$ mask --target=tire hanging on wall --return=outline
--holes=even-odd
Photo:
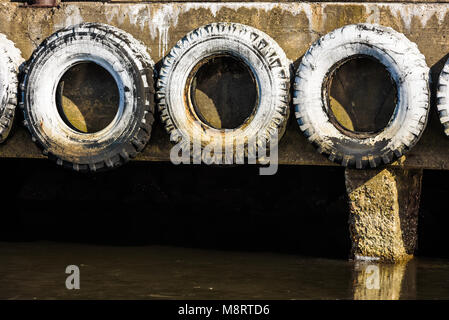
[[[311,46],[305,55],[296,73],[294,88],[294,99],[295,115],[301,130],[319,152],[328,156],[330,160],[348,167],[362,168],[379,166],[382,162],[386,164],[399,157],[412,148],[420,138],[427,122],[429,106],[428,69],[425,61],[425,57],[421,54],[416,45],[401,34],[388,27],[366,24],[357,24],[344,26],[329,33],[322,37]],[[350,60],[361,56],[373,58],[385,66],[394,82],[397,90],[397,103],[392,117],[386,127],[379,132],[365,133],[347,132],[341,129],[329,115],[330,111],[327,88],[328,77],[341,65]]]
[[[445,63],[445,64],[439,76],[437,88],[437,107],[440,121],[443,126],[445,134],[449,137],[449,77],[449,58]]]
[[[201,140],[203,151],[205,146],[216,151],[220,149],[232,150],[233,159],[237,157],[236,150],[243,150],[247,156],[249,140],[257,136],[251,147],[258,145],[268,146],[267,142],[276,132],[279,140],[284,130],[289,111],[290,63],[285,54],[278,44],[266,34],[254,28],[236,23],[214,23],[195,29],[180,40],[164,59],[157,83],[157,89],[158,107],[167,132],[171,135],[171,142],[185,143],[184,147],[190,148],[195,132],[199,132],[204,136]],[[190,99],[186,98],[186,93],[190,88],[195,68],[218,56],[227,56],[237,59],[248,67],[257,86],[258,100],[252,115],[240,126],[226,131],[212,127],[203,121],[196,113]],[[224,153],[218,152],[212,156],[214,163],[222,163],[229,160]],[[197,158],[198,154],[192,149],[192,158]]]
[[[8,40],[4,34],[0,34],[0,142],[3,142],[7,137],[12,127],[17,103],[18,75],[20,66],[24,60],[19,49],[17,49],[12,41]]]
[[[77,171],[97,171],[120,166],[142,150],[150,138],[153,121],[154,105],[153,63],[143,44],[124,31],[108,25],[95,23],[84,23],[59,30],[49,37],[35,50],[25,70],[21,88],[21,100],[20,105],[24,113],[24,123],[31,133],[33,140],[40,145],[49,158],[56,160],[57,164],[72,168]],[[60,116],[56,103],[56,88],[63,74],[73,66],[87,62],[95,63],[107,70],[116,82],[120,99],[118,111],[113,121],[105,129],[92,133],[79,132],[68,126]]]

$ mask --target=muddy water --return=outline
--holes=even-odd
[[[449,299],[449,260],[427,259],[418,258],[405,265],[386,265],[370,263],[357,263],[345,260],[314,258],[285,254],[206,250],[164,246],[107,246],[46,242],[11,243],[0,242],[0,299],[138,299],[416,299]],[[68,265],[77,265],[80,270],[80,290],[67,290],[65,284],[66,277],[65,270]]]
[[[425,171],[420,211],[417,258],[405,266],[356,264],[347,260],[350,250],[347,203],[342,168],[281,166],[277,174],[269,177],[258,176],[258,168],[248,167],[221,168],[204,166],[177,166],[154,163],[131,163],[118,170],[92,176],[59,169],[49,161],[1,160],[2,167],[8,168],[2,177],[9,183],[0,184],[1,197],[14,205],[11,211],[3,210],[0,215],[0,299],[106,299],[121,298],[144,299],[301,299],[449,299],[449,261],[447,229],[449,221],[445,199],[449,193],[449,171]],[[67,265],[77,265],[80,269],[81,290],[66,290]],[[427,259],[423,256],[441,257],[446,259]]]

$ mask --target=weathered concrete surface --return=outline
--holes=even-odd
[[[426,57],[428,65],[432,67],[432,75],[435,81],[449,52],[449,40],[446,36],[449,30],[449,4],[441,3],[428,4],[396,3],[350,3],[318,2],[304,3],[242,2],[222,3],[206,2],[186,3],[182,2],[160,3],[62,3],[59,8],[36,9],[25,8],[23,4],[0,0],[1,32],[6,34],[22,50],[24,58],[29,58],[34,48],[52,33],[63,27],[82,22],[101,22],[114,25],[128,32],[146,44],[154,61],[159,62],[175,43],[191,30],[208,23],[220,21],[229,21],[247,24],[265,32],[276,40],[296,66],[310,45],[321,36],[334,29],[347,24],[362,22],[377,23],[392,27],[414,41]],[[418,145],[401,162],[402,166],[416,168],[449,169],[449,139],[445,136],[438,119],[434,101],[432,101],[430,123]],[[330,161],[316,152],[301,133],[292,116],[287,131],[279,146],[279,163],[286,164],[333,165]],[[23,157],[38,158],[43,157],[21,125],[17,123],[10,138],[0,148],[0,157]],[[158,120],[153,130],[152,140],[137,160],[168,161],[171,146],[168,137]]]
[[[422,177],[422,170],[407,170],[400,168],[389,168],[378,170],[361,170],[347,169],[345,173],[346,187],[349,199],[350,214],[349,219],[350,234],[352,242],[351,256],[357,260],[376,260],[392,262],[404,261],[412,257],[417,241],[417,226]]]
[[[146,3],[144,2],[151,3],[158,2],[162,3],[177,2],[192,2],[192,0],[175,0],[177,1],[169,0],[108,0],[104,2],[117,3]],[[238,2],[246,2],[250,3],[254,2],[265,3],[277,3],[275,2],[282,3],[297,2],[297,0],[241,0]],[[439,3],[437,2],[443,3],[448,2],[448,0],[406,0],[402,3]],[[356,1],[345,0],[338,1],[328,0],[317,0],[315,1],[302,1],[305,2],[318,2],[316,3],[325,2],[354,2]],[[238,1],[232,0],[200,0],[196,2],[236,2]],[[357,1],[359,3],[368,2],[398,2],[398,0],[386,0],[382,1],[372,0],[363,0],[361,1]]]
[[[371,59],[365,58],[360,58],[348,62],[337,69],[331,77],[331,81],[329,93],[330,103],[329,105],[337,121],[345,128],[349,130],[361,132],[377,132],[386,127],[395,110],[396,104],[397,89],[388,72],[381,64]],[[370,83],[364,90],[353,90],[353,88],[358,88],[361,83]]]
[[[57,94],[57,100],[62,99],[56,104],[60,106],[60,113],[66,123],[72,126],[73,128],[82,132],[96,132],[101,130],[108,126],[113,120],[118,110],[119,102],[119,96],[117,87],[115,82],[111,75],[103,68],[93,63],[83,63],[75,66],[65,73],[59,84]]]

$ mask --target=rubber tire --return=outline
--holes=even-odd
[[[444,129],[445,134],[449,137],[449,58],[445,63],[445,64],[441,72],[438,80],[437,91],[437,107],[440,121]]]
[[[134,157],[142,150],[150,138],[152,125],[154,121],[154,104],[153,63],[144,45],[127,33],[117,28],[108,25],[95,23],[83,23],[60,30],[49,37],[35,50],[24,72],[20,105],[24,113],[24,123],[29,130],[34,141],[38,143],[50,159],[56,160],[57,164],[79,171],[97,171],[117,167]],[[116,117],[106,128],[94,133],[81,133],[72,129],[64,123],[57,110],[55,99],[56,86],[64,73],[75,64],[87,61],[97,63],[108,71],[115,78],[120,94],[120,106]]]
[[[243,137],[257,137],[251,147],[257,145],[268,146],[267,141],[276,133],[280,139],[284,131],[289,112],[290,70],[290,62],[283,51],[275,41],[266,34],[254,28],[242,24],[221,22],[203,26],[190,32],[177,43],[165,58],[162,65],[157,83],[157,90],[158,108],[163,122],[172,142],[193,141],[193,132],[200,132],[209,139],[207,143],[209,148],[216,143],[223,147],[233,151],[233,158],[238,147],[243,149],[247,156],[248,143],[244,141],[244,146],[238,146],[233,143]],[[251,119],[247,120],[246,124],[234,129],[223,130],[214,128],[203,122],[195,116],[195,112],[187,112],[194,107],[186,105],[184,94],[189,75],[196,65],[213,56],[223,54],[237,57],[250,68],[259,87],[259,103]],[[222,163],[229,160],[224,159],[224,153],[214,155],[214,163]],[[195,158],[194,149],[192,149],[192,158]],[[202,143],[203,151],[206,144]]]
[[[421,137],[427,123],[429,107],[429,70],[424,57],[413,42],[409,41],[404,35],[388,27],[366,24],[358,24],[345,26],[329,33],[322,37],[309,48],[296,72],[293,100],[297,121],[301,130],[319,152],[328,156],[330,160],[346,166],[359,168],[376,167],[383,163],[387,164],[400,157],[413,147]],[[398,96],[396,108],[390,121],[381,131],[364,136],[348,134],[336,127],[329,117],[327,99],[328,94],[325,85],[327,76],[338,66],[357,55],[372,57],[385,66],[396,85]]]
[[[7,38],[4,34],[0,34],[0,143],[5,141],[9,134],[13,124],[16,106],[17,106],[18,86],[18,82],[19,68],[24,61],[21,54],[20,50],[16,48],[13,42],[7,39]]]

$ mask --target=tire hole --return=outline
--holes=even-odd
[[[394,113],[396,107],[397,97],[397,88],[388,71],[383,64],[372,58],[366,57],[359,57],[345,62],[334,70],[329,77],[328,90],[328,104],[331,121],[340,126],[345,130],[355,133],[375,133],[380,131],[387,126]]]
[[[72,129],[82,133],[94,133],[100,131],[105,128],[114,120],[119,108],[119,93],[117,85],[113,77],[107,70],[95,63],[87,62],[75,65],[65,72],[58,84],[56,96],[56,102],[59,114],[65,123]]]
[[[208,59],[194,69],[190,87],[190,97],[193,110],[201,121],[214,128],[219,129],[234,129],[239,127],[250,120],[255,111],[258,98],[258,88],[252,72],[244,62],[236,58],[229,56],[221,56]]]

